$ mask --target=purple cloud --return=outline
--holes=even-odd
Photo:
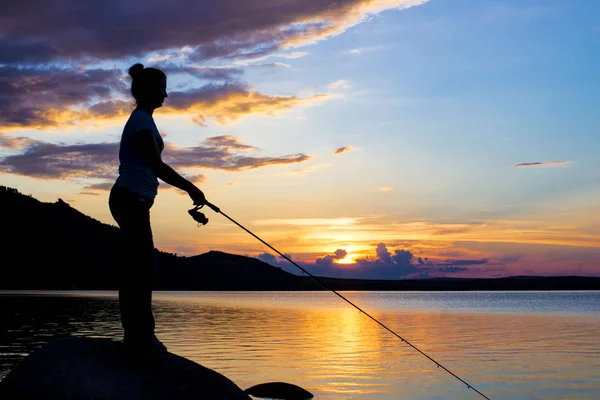
[[[415,257],[412,251],[404,249],[396,249],[391,253],[385,243],[378,243],[374,250],[375,255],[356,260],[356,264],[338,264],[334,261],[342,259],[348,255],[345,249],[338,249],[332,254],[317,258],[314,263],[303,262],[299,264],[314,276],[346,278],[373,279],[409,279],[448,276],[454,276],[466,271],[477,272],[481,269],[472,267],[486,265],[486,271],[493,271],[493,267],[504,268],[502,260],[493,261],[489,259],[441,259],[431,260],[427,257]],[[267,253],[259,256],[260,259],[294,274],[302,274],[297,268],[284,260],[278,260]]]
[[[266,4],[263,0],[203,2],[188,0],[174,0],[167,2],[128,1],[126,8],[117,0],[74,2],[67,0],[28,0],[24,2],[13,2],[2,10],[0,21],[0,127],[43,127],[73,124],[83,120],[119,116],[131,110],[132,103],[119,98],[129,94],[125,70],[88,68],[101,62],[128,62],[133,59],[153,61],[170,75],[186,74],[205,81],[223,83],[172,93],[166,105],[171,111],[190,112],[193,120],[204,126],[211,117],[221,124],[234,121],[243,115],[255,113],[268,115],[326,97],[319,95],[306,99],[259,94],[239,82],[244,70],[239,66],[219,65],[235,59],[254,59],[274,55],[281,49],[309,44],[340,33],[361,22],[367,17],[389,9],[409,7],[423,3],[428,0],[384,0],[375,3],[367,0],[293,0]],[[285,57],[293,58],[306,53],[297,52]],[[217,65],[195,65],[208,60]],[[281,66],[281,63],[268,63],[261,66]]]
[[[337,249],[334,253],[333,255],[327,255],[321,258],[317,258],[315,261],[315,265],[323,267],[330,267],[332,266],[334,261],[337,260],[343,259],[347,254],[346,250],[341,249]]]
[[[150,52],[168,53],[172,49],[188,47],[192,58],[204,61],[215,58],[250,57],[255,58],[284,48],[313,42],[342,32],[346,29],[363,21],[368,14],[376,14],[387,9],[413,6],[427,1],[403,0],[380,1],[375,4],[366,0],[342,0],[334,2],[323,0],[295,0],[266,3],[261,0],[204,2],[188,0],[174,0],[167,2],[130,1],[125,8],[119,0],[80,3],[66,0],[29,0],[25,2],[14,2],[3,10],[0,22],[2,27],[0,63],[7,64],[40,63],[53,60],[118,59],[129,57],[140,57]]]
[[[128,89],[125,82],[121,80],[122,73],[117,70],[92,69],[83,71],[54,68],[22,68],[5,66],[0,68],[0,126],[10,127],[21,126],[57,125],[62,118],[61,112],[73,112],[70,107],[79,106],[86,106],[92,103],[110,99],[113,93],[126,93]]]
[[[120,116],[125,117],[134,109],[134,102],[112,97],[114,92],[129,97],[128,86],[120,72],[116,70],[97,70],[75,71],[52,69],[22,69],[0,66],[0,127],[52,127],[62,125],[72,125],[88,120],[96,121]],[[307,98],[300,98],[293,96],[270,96],[253,91],[249,86],[241,83],[226,82],[222,84],[212,83],[184,91],[171,91],[161,113],[189,114],[191,119],[203,127],[209,119],[215,119],[217,123],[224,124],[234,121],[245,115],[256,114],[272,115],[292,108],[296,106],[326,99],[328,95],[317,95]]]
[[[513,165],[513,167],[544,167],[561,166],[565,165],[569,163],[569,161],[548,161],[544,162],[533,162],[521,163]]]
[[[107,189],[117,176],[119,143],[74,144],[56,144],[39,141],[30,141],[22,148],[20,153],[7,156],[0,159],[0,171],[2,172],[28,176],[41,179],[99,179],[107,182],[87,186],[88,189]],[[302,153],[273,157],[262,157],[239,154],[256,148],[242,143],[231,135],[208,137],[202,145],[182,148],[167,144],[163,153],[163,160],[176,168],[199,168],[235,171],[254,169],[270,165],[298,163],[307,161],[310,157]],[[11,147],[11,138],[21,147],[23,138],[1,137],[6,147]],[[204,175],[194,175],[191,179],[204,180]]]

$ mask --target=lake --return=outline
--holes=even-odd
[[[331,292],[154,292],[154,306],[158,335],[170,351],[224,374],[242,388],[269,381],[282,381],[299,385],[312,392],[317,400],[362,399],[481,399],[477,393]],[[339,292],[344,296],[491,399],[598,399],[600,391],[600,291],[566,292]],[[28,354],[56,336],[79,335],[120,339],[121,333],[116,292],[20,292],[0,291],[0,380]]]

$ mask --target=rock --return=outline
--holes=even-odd
[[[189,360],[171,353],[153,354],[135,357],[126,355],[122,350],[120,342],[108,339],[72,337],[53,340],[28,356],[9,373],[0,383],[0,399],[7,400],[17,399],[40,400],[163,400],[171,399],[184,400],[188,399],[203,400],[249,400],[249,396],[233,382],[219,373]]]
[[[314,398],[313,394],[298,386],[289,383],[281,382],[271,382],[267,383],[259,384],[246,389],[245,392],[255,397],[285,400],[305,400]]]

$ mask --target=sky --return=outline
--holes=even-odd
[[[0,183],[48,203],[62,199],[95,219],[116,226],[108,208],[108,193],[118,173],[118,147],[122,128],[134,107],[127,70],[134,62],[162,69],[168,76],[168,99],[153,115],[166,144],[162,159],[198,186],[225,214],[315,275],[380,279],[578,275],[600,276],[600,32],[600,3],[596,0],[354,0],[220,1],[174,0],[162,2],[106,0],[102,1],[26,0],[4,6],[0,22]],[[209,223],[199,228],[186,212],[193,206],[187,194],[162,182],[151,215],[156,248],[181,255],[195,255],[215,250],[255,257],[294,273],[302,272],[225,217],[204,207]]]

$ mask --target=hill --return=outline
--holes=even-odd
[[[103,223],[80,212],[60,199],[53,203],[46,203],[21,193],[17,189],[0,186],[0,218],[2,222],[3,239],[0,243],[0,255],[2,262],[0,273],[0,289],[116,289],[118,273],[117,245],[119,234],[118,227]],[[157,289],[166,290],[323,290],[311,277],[294,275],[255,258],[215,251],[191,257],[183,257],[158,250],[159,273],[160,279]],[[600,278],[578,277],[518,277],[487,279],[466,279],[450,278],[411,280],[374,280],[329,278],[319,277],[320,282],[329,288],[339,290],[580,290],[600,290]]]

